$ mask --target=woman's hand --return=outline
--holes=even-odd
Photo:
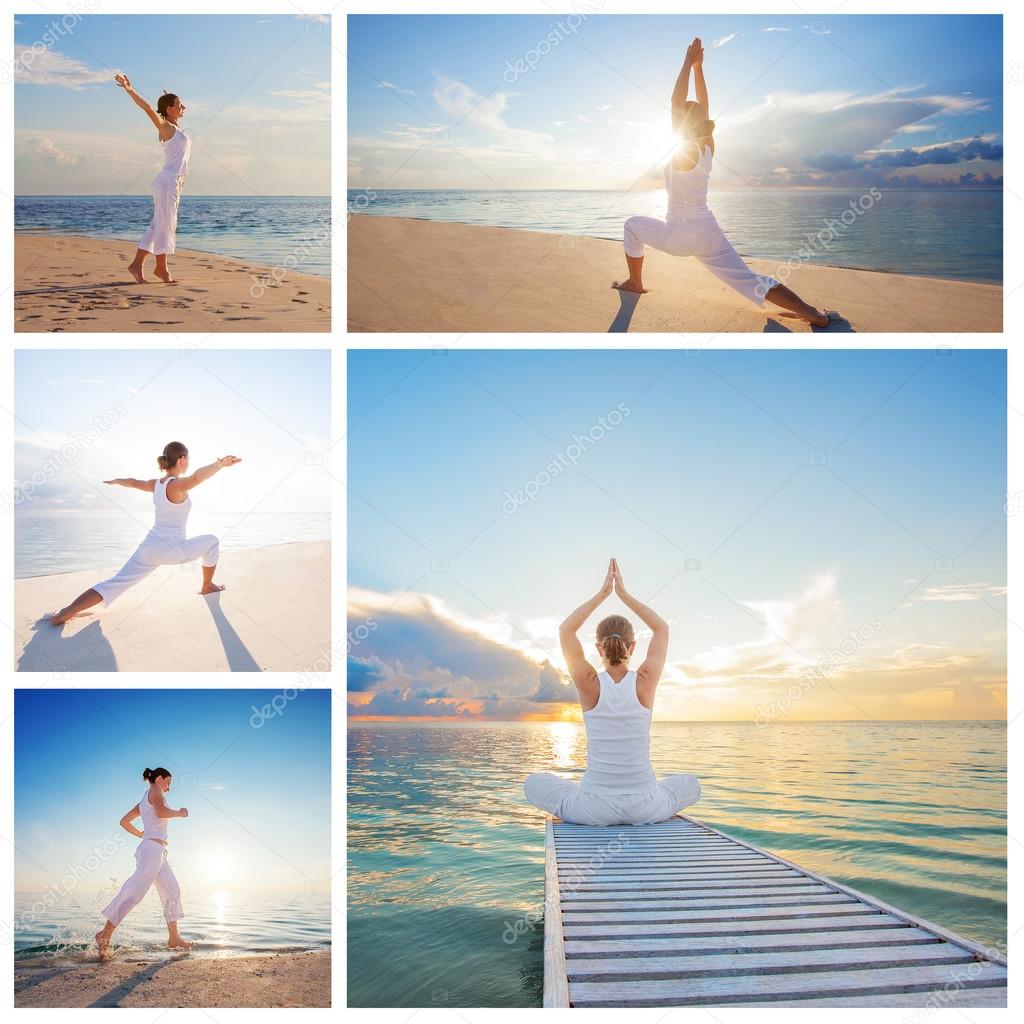
[[[130,90],[132,88],[130,80],[127,75],[120,73],[115,73],[115,80],[116,84],[126,90]]]
[[[186,818],[190,815],[187,808],[181,807],[178,813],[179,817]]]
[[[237,464],[242,460],[240,458],[233,455],[226,455],[228,456],[221,457],[216,460],[216,463],[219,468],[223,468]]]
[[[704,53],[702,42],[699,37],[695,37],[688,50],[688,57],[691,63],[695,67],[701,67]]]
[[[610,559],[605,579],[599,591],[599,596],[603,599],[611,595],[614,589],[614,559]]]
[[[616,560],[612,558],[612,566],[613,580],[615,592],[620,597],[627,593]]]

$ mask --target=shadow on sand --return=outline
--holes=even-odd
[[[55,627],[44,617],[32,625],[33,637],[24,648],[18,661],[18,671],[68,672],[73,671],[118,671],[118,664],[113,649],[103,632],[101,622],[97,620],[69,635],[65,634],[66,626]]]
[[[171,960],[150,964],[121,982],[89,1004],[90,1007],[119,1007],[122,1000],[138,987],[149,981],[164,967],[182,956]]]
[[[616,289],[620,300],[620,308],[608,329],[607,333],[627,333],[630,323],[640,297],[639,293]]]
[[[222,593],[218,592],[205,597],[223,646],[231,671],[254,672],[262,671],[260,666],[253,657],[227,618],[221,606]]]

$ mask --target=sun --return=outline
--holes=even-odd
[[[233,858],[223,850],[215,850],[208,854],[204,859],[202,868],[206,882],[211,885],[220,887],[233,878],[234,866]]]

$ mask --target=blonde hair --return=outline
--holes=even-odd
[[[631,622],[621,615],[613,615],[605,618],[598,624],[596,634],[597,644],[602,654],[609,664],[613,666],[627,662],[630,652],[630,647],[635,641],[635,635]]]
[[[689,139],[698,140],[711,140],[715,126],[715,122],[707,117],[703,107],[695,101],[686,101],[678,107],[679,125],[676,132]]]

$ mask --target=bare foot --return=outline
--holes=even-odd
[[[829,317],[823,313],[819,312],[816,317],[809,318],[808,322],[817,327],[822,328],[827,327],[830,322]]]
[[[202,595],[208,595],[222,591],[226,587],[213,583],[204,585],[199,593]]]
[[[169,949],[174,949],[178,948],[183,949],[192,949],[192,943],[185,940],[179,935],[173,938],[169,938],[167,945]]]
[[[177,283],[171,275],[169,271],[163,272],[157,271],[155,270],[153,274],[166,284]]]
[[[129,265],[128,269],[137,283],[147,283],[147,279],[145,278],[142,266],[133,262]]]
[[[109,939],[102,931],[94,935],[99,951],[99,956],[100,960],[108,960],[112,958],[112,953],[110,949]]]
[[[634,282],[630,279],[620,282],[613,282],[612,287],[621,291],[628,291],[640,294],[647,293],[649,290],[645,288],[640,284]]]

